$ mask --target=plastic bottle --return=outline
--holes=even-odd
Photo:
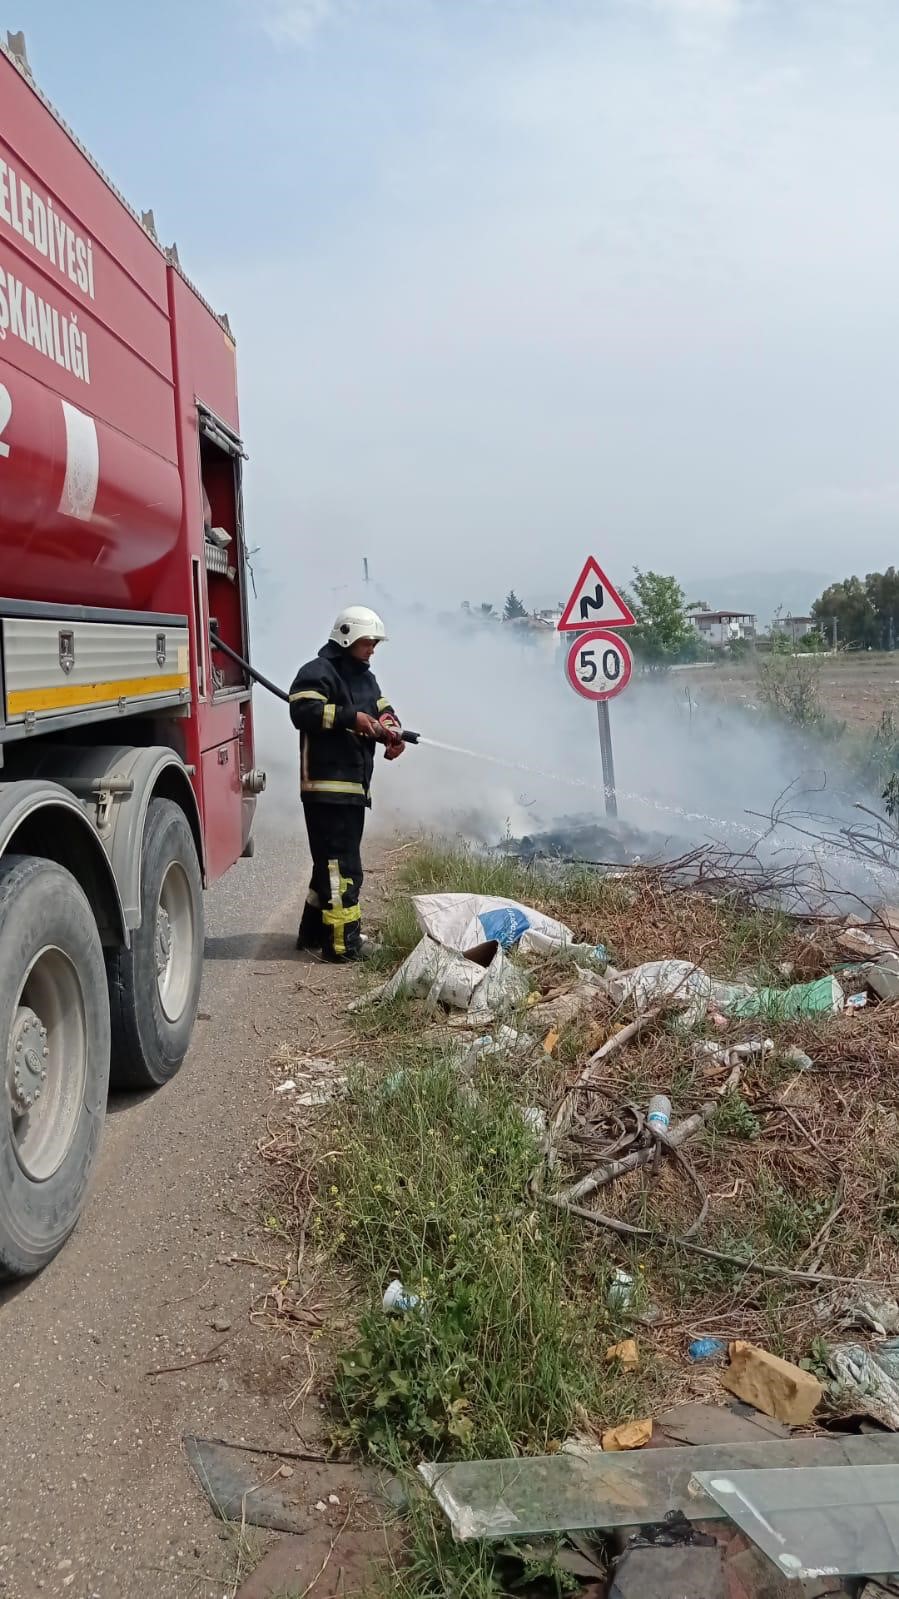
[[[664,1095],[659,1094],[653,1096],[649,1104],[647,1118],[647,1126],[658,1133],[667,1134],[670,1125],[672,1107],[670,1099]]]
[[[388,1285],[383,1297],[383,1309],[388,1312],[404,1312],[412,1310],[420,1306],[421,1302],[419,1296],[407,1291],[399,1279],[394,1279]]]
[[[544,1137],[547,1130],[547,1122],[544,1110],[539,1107],[523,1107],[521,1112],[524,1123],[537,1137]]]
[[[618,1267],[613,1273],[607,1295],[607,1303],[611,1309],[624,1310],[632,1307],[634,1296],[634,1280],[631,1274]]]

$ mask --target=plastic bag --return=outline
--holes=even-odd
[[[899,1340],[894,1339],[869,1349],[857,1343],[848,1343],[830,1348],[827,1358],[827,1364],[833,1376],[832,1392],[840,1401],[849,1401],[860,1414],[866,1415],[893,1431],[899,1430]]]
[[[487,940],[495,940],[506,948],[514,947],[525,936],[535,932],[542,935],[541,946],[543,950],[558,950],[574,942],[571,930],[562,923],[518,902],[498,897],[470,894],[449,893],[414,896],[412,901],[419,924],[425,933],[450,949],[463,952]]]
[[[690,1021],[699,1020],[704,1016],[712,995],[712,981],[702,969],[687,961],[671,958],[643,964],[616,977],[611,984],[612,996],[617,1005],[631,999],[639,1013],[664,1000],[670,1001],[682,1007]]]
[[[639,1013],[664,1000],[682,1007],[688,1024],[701,1021],[710,1005],[734,1018],[767,1017],[779,1019],[841,1011],[845,1003],[844,992],[835,978],[828,977],[784,989],[766,988],[755,989],[748,985],[715,982],[706,972],[687,961],[671,958],[644,964],[617,976],[610,985],[616,1003],[632,1000]]]
[[[808,1015],[835,1013],[843,1010],[846,1002],[844,990],[834,977],[824,977],[808,983],[794,985],[783,990],[765,987],[749,993],[747,997],[725,1007],[732,1016],[739,1018],[758,1016],[787,1019]]]

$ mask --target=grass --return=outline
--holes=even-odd
[[[886,707],[876,728],[856,729],[827,713],[821,693],[822,662],[813,656],[772,656],[759,660],[758,681],[760,697],[767,710],[788,726],[808,736],[822,752],[831,752],[840,757],[850,775],[873,795],[879,796],[884,814],[895,826],[899,816],[899,730],[893,710]]]
[[[226,1544],[222,1580],[222,1585],[227,1599],[235,1599],[240,1590],[261,1562],[266,1552],[270,1540],[263,1530],[250,1526],[244,1522],[240,1524],[224,1522],[223,1533]]]
[[[741,1094],[737,1092],[731,1092],[722,1099],[712,1119],[709,1131],[712,1138],[716,1136],[746,1140],[752,1140],[758,1137],[761,1131],[761,1123]]]
[[[899,1160],[893,1159],[878,1176],[878,1195],[882,1228],[891,1238],[899,1240]]]
[[[754,981],[764,985],[781,983],[785,980],[781,967],[794,931],[794,925],[788,917],[777,911],[756,911],[748,913],[738,909],[729,913],[723,905],[722,934],[716,969],[727,975],[749,972]]]
[[[759,660],[758,672],[759,690],[763,702],[781,719],[795,726],[808,730],[822,731],[827,721],[820,694],[821,664],[811,656],[773,654]]]
[[[762,1171],[759,1184],[758,1197],[761,1213],[761,1224],[764,1234],[771,1245],[774,1258],[786,1263],[796,1258],[809,1245],[826,1218],[833,1195],[818,1195],[815,1190],[799,1195],[789,1190],[777,1179]]]
[[[431,1502],[420,1494],[420,1484],[410,1497],[406,1542],[401,1565],[393,1563],[367,1592],[366,1599],[503,1599],[507,1594],[523,1592],[549,1599],[582,1592],[582,1583],[565,1570],[553,1539],[539,1539],[536,1546],[523,1547],[516,1556],[514,1545],[475,1541],[454,1542],[442,1512],[435,1512]]]
[[[525,1187],[539,1151],[501,1061],[479,1072],[475,1094],[466,1090],[452,1064],[420,1046],[409,1045],[392,1060],[390,1076],[370,1071],[357,1074],[326,1132],[332,1153],[321,1168],[322,1233],[330,1236],[341,1259],[352,1269],[370,1303],[359,1318],[358,1337],[339,1359],[333,1389],[337,1438],[381,1459],[503,1455],[558,1448],[582,1412],[612,1422],[631,1412],[640,1385],[608,1367],[596,1353],[615,1341],[621,1328],[604,1303],[610,1260],[601,1248],[586,1267],[579,1235],[561,1216],[522,1208]],[[386,1316],[379,1301],[388,1282],[395,1276],[422,1301],[420,1310]]]

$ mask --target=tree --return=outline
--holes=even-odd
[[[879,641],[880,621],[869,591],[879,574],[870,574],[865,583],[855,575],[840,582],[830,585],[813,605],[811,613],[824,629],[830,629],[836,619],[838,640],[844,644],[875,648]]]
[[[503,620],[508,621],[527,617],[528,611],[512,588],[506,598],[503,613]]]
[[[700,641],[686,614],[684,593],[675,577],[636,568],[632,589],[626,597],[636,618],[636,625],[628,631],[636,652],[651,669],[661,669],[675,662],[696,657]]]
[[[899,573],[894,566],[889,566],[885,572],[868,574],[865,579],[865,590],[876,614],[880,627],[880,636],[877,642],[883,647],[894,649],[899,628]]]
[[[481,602],[479,609],[481,614],[487,618],[494,618],[495,614],[494,607],[492,602]]]

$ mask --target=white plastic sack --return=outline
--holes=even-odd
[[[454,953],[426,935],[405,959],[393,975],[378,992],[378,998],[390,1000],[403,994],[413,998],[425,998],[435,981],[450,973],[455,962]],[[479,969],[478,981],[484,976],[483,971]]]
[[[489,940],[495,940],[507,948],[519,943],[524,950],[527,946],[524,941],[536,933],[540,938],[528,946],[534,951],[551,952],[573,942],[573,933],[564,924],[516,901],[498,897],[470,894],[449,893],[414,896],[412,901],[419,924],[424,932],[450,949],[464,951]]]
[[[484,980],[476,992],[476,1002],[478,1009],[487,1008],[492,1014],[500,1015],[514,1009],[525,1002],[530,989],[530,983],[526,973],[517,968],[507,957],[502,946],[498,946],[486,970]]]
[[[432,1010],[439,1004],[461,1011],[473,1010],[493,1015],[512,1009],[524,1000],[529,989],[526,975],[514,968],[498,944],[491,950],[482,943],[469,956],[449,949],[426,935],[377,994],[380,999],[390,999],[403,994],[415,998],[423,998]]]

